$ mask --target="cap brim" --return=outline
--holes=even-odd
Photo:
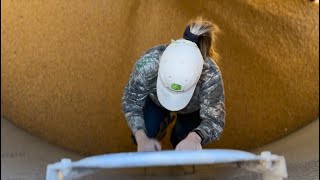
[[[167,109],[171,111],[178,111],[186,107],[190,101],[193,95],[194,91],[196,87],[196,84],[188,90],[183,92],[174,92],[169,89],[165,87],[160,79],[160,77],[158,77],[157,82],[157,96],[162,106]]]

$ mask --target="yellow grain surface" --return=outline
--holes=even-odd
[[[278,139],[302,127],[318,117],[319,113],[319,59],[319,6],[306,0],[268,1],[249,0],[181,1],[163,0],[159,1],[123,0],[74,0],[70,1],[56,0],[32,0],[28,1],[14,0],[1,0],[1,115],[33,134],[46,139],[50,142],[74,151],[86,154],[94,154],[112,152],[131,151],[135,149],[130,140],[130,133],[121,110],[121,98],[123,89],[128,80],[133,65],[140,55],[149,48],[158,44],[167,43],[172,39],[180,38],[189,19],[201,15],[217,24],[223,33],[218,36],[217,49],[221,57],[218,63],[224,79],[227,111],[225,130],[221,139],[208,147],[217,147],[247,149],[258,147]],[[167,139],[163,146],[169,148]]]

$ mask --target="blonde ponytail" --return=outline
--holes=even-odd
[[[205,20],[201,17],[198,17],[198,18],[191,20],[188,24],[184,33],[184,38],[187,39],[186,35],[190,34],[191,33],[194,35],[198,36],[197,42],[195,42],[198,46],[204,59],[207,57],[209,57],[215,60],[218,60],[219,56],[215,49],[215,46],[216,34],[220,32],[218,26],[214,24],[209,21]],[[194,41],[194,40],[195,39],[191,40]]]

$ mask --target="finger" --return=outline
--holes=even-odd
[[[158,141],[154,141],[155,150],[158,151],[162,150],[161,149],[161,145]]]
[[[138,152],[142,152],[144,150],[142,148],[138,146],[137,151]]]
[[[177,151],[181,150],[180,149],[180,145],[178,144],[175,149]]]

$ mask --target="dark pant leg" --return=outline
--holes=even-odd
[[[151,97],[147,97],[145,104],[143,108],[144,118],[146,130],[147,131],[146,133],[149,138],[155,138],[159,140],[164,137],[166,130],[167,127],[169,123],[168,119],[169,117],[170,112],[167,110],[155,104],[150,98]],[[136,143],[137,145],[134,135],[132,135],[132,139],[135,145]]]
[[[176,123],[172,130],[172,132],[170,138],[171,143],[174,149],[178,143],[185,138],[189,133],[191,131],[199,126],[201,121],[200,116],[199,110],[189,114],[178,114],[177,116]]]

